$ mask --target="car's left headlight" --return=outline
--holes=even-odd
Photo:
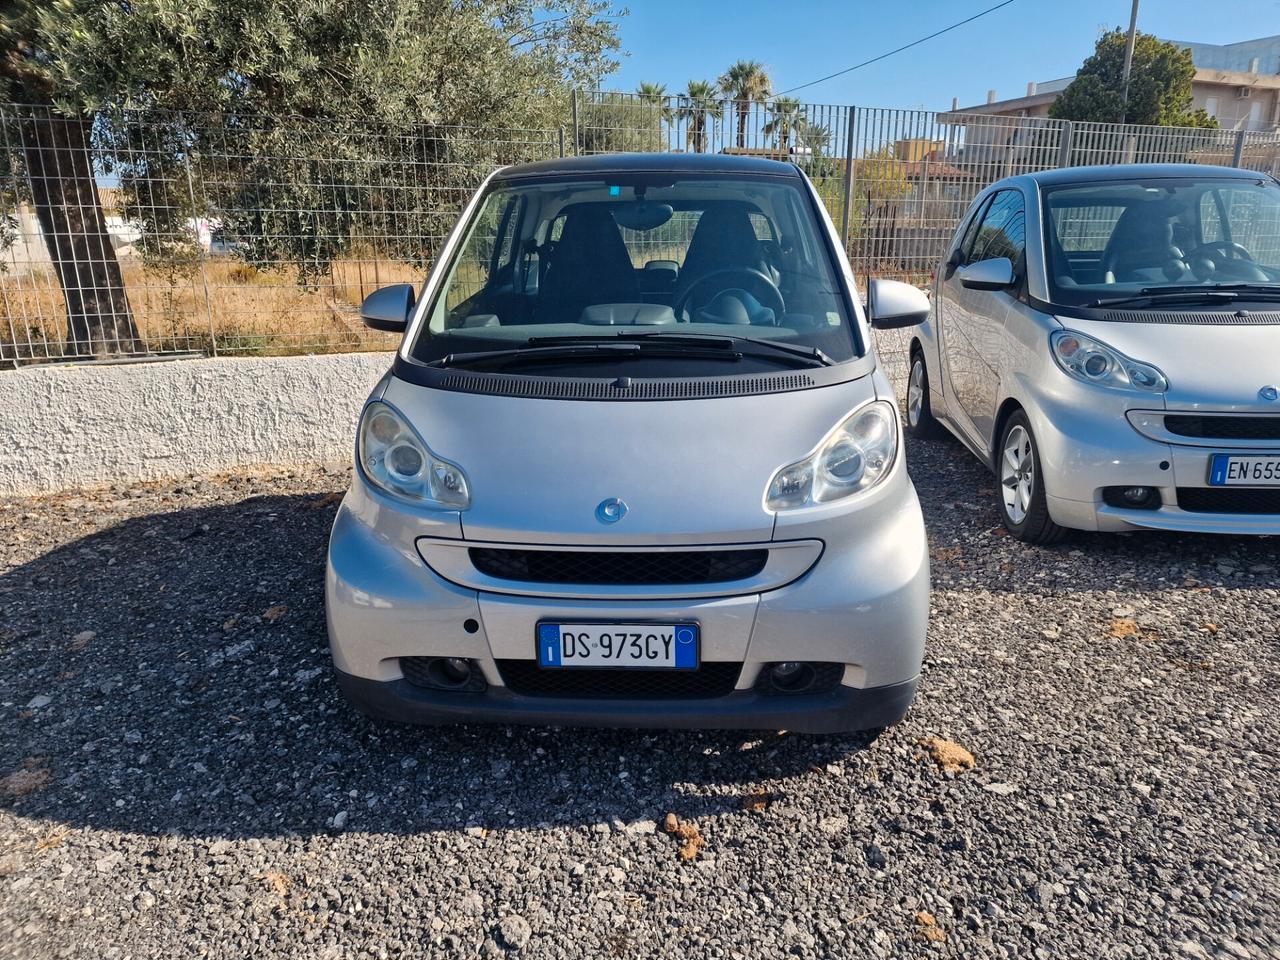
[[[1071,330],[1055,330],[1050,336],[1051,348],[1055,361],[1064,372],[1075,379],[1105,387],[1134,389],[1155,393],[1165,393],[1168,388],[1168,381],[1164,374],[1154,365],[1133,359],[1102,342]]]
[[[362,416],[359,431],[358,453],[364,474],[373,484],[390,493],[406,498],[433,504],[450,509],[466,509],[470,504],[469,485],[465,474],[459,466],[434,454],[404,417],[392,407],[380,401],[367,403]]]
[[[808,457],[781,468],[771,480],[766,495],[766,507],[772,511],[786,510],[835,501],[866,490],[876,484],[888,474],[896,458],[898,443],[897,415],[893,405],[885,401],[875,401],[860,408],[840,423]]]

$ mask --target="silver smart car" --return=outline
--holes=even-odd
[[[1235,169],[1193,165],[1139,165],[1058,170],[1001,180],[977,196],[936,274],[933,315],[912,339],[907,429],[926,437],[943,425],[996,471],[999,509],[1009,533],[1029,542],[1053,542],[1069,528],[1108,531],[1144,529],[1244,534],[1280,534],[1280,184],[1271,176]]]
[[[408,284],[376,291],[361,308],[371,326],[406,332],[392,369],[372,392],[359,423],[355,477],[331,532],[325,599],[331,647],[341,687],[354,705],[377,717],[416,722],[473,721],[839,731],[888,725],[902,717],[916,690],[928,615],[928,558],[921,512],[904,464],[897,404],[872,350],[868,325],[837,237],[811,184],[795,166],[759,159],[689,155],[621,155],[571,159],[503,169],[490,177],[466,208],[418,297]],[[880,326],[915,325],[929,312],[923,293],[889,281],[876,281],[869,312]]]

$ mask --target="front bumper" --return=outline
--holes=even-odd
[[[405,680],[377,681],[337,671],[338,684],[347,699],[361,712],[376,719],[417,724],[442,724],[476,722],[572,726],[602,726],[622,728],[787,730],[801,733],[822,734],[881,728],[898,722],[905,714],[916,692],[916,678],[896,684],[864,689],[843,686],[828,692],[809,695],[767,696],[745,689],[715,699],[648,701],[524,697],[497,686],[482,693],[438,692],[417,687]]]
[[[484,721],[636,727],[723,727],[824,732],[880,727],[899,720],[911,700],[920,671],[928,618],[928,548],[918,501],[902,467],[892,479],[871,493],[856,516],[823,518],[823,555],[800,577],[774,589],[712,597],[579,598],[507,594],[449,581],[432,570],[419,551],[420,541],[451,536],[448,521],[425,527],[357,477],[337,516],[331,536],[326,577],[326,610],[331,650],[342,689],[357,707],[376,717],[422,723]],[[538,621],[699,622],[702,662],[742,665],[732,693],[703,699],[609,700],[522,695],[505,687],[497,660],[533,660]],[[843,664],[842,682],[826,692],[772,695],[754,690],[762,664],[787,660]],[[404,679],[401,657],[460,657],[477,663],[488,689],[481,693],[427,690]],[[788,539],[813,538],[816,529],[796,527],[785,532]]]
[[[1096,394],[1085,399],[1063,389],[1041,389],[1026,383],[1022,403],[1032,422],[1038,443],[1050,517],[1061,526],[1088,531],[1114,532],[1144,530],[1243,535],[1280,535],[1280,515],[1191,511],[1179,507],[1179,489],[1210,489],[1208,483],[1210,457],[1216,453],[1251,455],[1261,452],[1255,447],[1237,447],[1226,441],[1219,443],[1178,443],[1145,435],[1132,424],[1135,412],[1122,399],[1100,408]],[[1160,492],[1161,506],[1156,509],[1135,509],[1107,504],[1102,495],[1106,487],[1148,486]]]

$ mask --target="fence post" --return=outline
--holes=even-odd
[[[846,130],[846,165],[844,183],[844,206],[842,215],[841,238],[847,254],[849,245],[854,182],[854,168],[856,107],[850,106],[847,111]]]
[[[1237,134],[1235,142],[1232,161],[1231,165],[1238,168],[1242,166],[1243,155],[1246,137],[1246,131],[1242,129]]]
[[[572,91],[572,115],[574,156],[579,155],[580,147],[579,104],[579,95],[578,90],[575,86]]]
[[[1062,121],[1056,167],[1063,168],[1070,166],[1073,136],[1073,123],[1069,120]]]
[[[212,356],[217,357],[217,338],[212,311],[207,272],[205,251],[201,248],[199,229],[200,210],[197,205],[190,159],[190,150],[183,150],[183,160],[187,181],[198,260],[203,294],[205,300],[210,332],[210,349]]]

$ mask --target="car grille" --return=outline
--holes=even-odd
[[[1166,414],[1164,418],[1165,427],[1171,433],[1191,438],[1234,440],[1280,440],[1280,417],[1264,416],[1207,416],[1176,414]]]
[[[759,575],[768,560],[768,550],[649,551],[645,552],[540,550],[474,547],[469,549],[470,561],[479,572],[498,579],[536,583],[618,585],[633,584],[704,584],[737,581]]]
[[[1280,489],[1231,489],[1209,488],[1177,488],[1178,507],[1186,511],[1204,513],[1271,514],[1280,514]]]
[[[674,700],[683,699],[707,699],[725,696],[734,690],[742,664],[729,662],[704,662],[695,670],[597,669],[543,669],[533,660],[500,659],[495,662],[508,690],[526,696],[586,699]]]

